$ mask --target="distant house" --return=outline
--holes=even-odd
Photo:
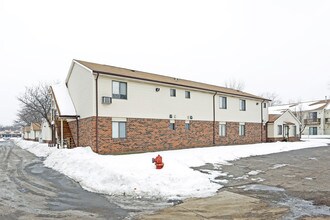
[[[30,126],[25,126],[23,129],[23,138],[26,140],[30,140],[30,134],[31,126],[29,125]]]
[[[272,107],[270,107],[269,110],[269,120],[267,123],[267,141],[269,142],[280,141],[296,141],[300,140],[300,136],[299,129],[301,125],[300,121],[296,118],[296,117],[290,110],[282,111],[273,111]]]
[[[296,103],[289,104],[271,107],[277,111],[284,111],[290,109],[302,123],[301,130],[302,135],[330,135],[330,100],[326,99],[324,100],[312,101]]]
[[[232,89],[155,74],[83,61],[73,60],[65,84],[52,87],[52,108],[53,132],[57,143],[62,145],[71,141],[71,146],[91,146],[94,151],[103,154],[111,154],[131,152],[139,152],[220,145],[257,143],[266,141],[266,123],[268,119],[268,100],[255,95]]]
[[[46,143],[50,143],[52,140],[52,130],[48,123],[45,119],[43,119],[41,125],[41,130],[40,141]]]
[[[39,123],[31,123],[30,128],[29,136],[29,140],[39,141],[39,139],[41,136],[41,127]]]

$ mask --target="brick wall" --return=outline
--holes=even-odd
[[[132,152],[140,152],[164,150],[170,150],[183,148],[204,147],[213,145],[213,122],[203,121],[190,121],[190,130],[185,130],[185,120],[175,120],[175,130],[169,129],[169,120],[153,119],[127,119],[127,138],[123,139],[112,139],[112,119],[109,117],[99,117],[98,127],[99,129],[99,142],[98,149],[100,154],[114,154]],[[216,121],[215,128],[216,145],[244,144],[257,143],[261,142],[261,132],[262,126],[258,123],[246,123],[246,136],[239,136],[238,131],[239,123],[233,122],[227,122],[226,128],[227,130],[225,137],[219,137],[219,123]],[[88,118],[79,120],[79,146],[91,146],[96,152],[95,143],[96,138],[95,134],[95,117]],[[75,143],[77,143],[77,129],[76,122],[72,120],[69,124]],[[265,132],[264,130],[263,137]]]

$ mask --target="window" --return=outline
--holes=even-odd
[[[117,99],[127,99],[127,84],[128,83],[124,82],[113,81],[112,86],[112,94],[113,92],[112,98]]]
[[[219,108],[222,109],[227,109],[227,97],[219,97]]]
[[[240,106],[240,111],[246,111],[246,100],[239,100]]]
[[[265,103],[267,102],[263,103],[263,107],[266,108],[267,108],[267,103]]]
[[[309,119],[313,120],[312,121],[312,122],[316,122],[317,120],[317,112],[310,112],[309,115]]]
[[[293,136],[296,137],[297,135],[297,127],[298,126],[294,125],[292,131],[293,129]]]
[[[126,138],[126,122],[112,122],[112,138]]]
[[[277,128],[277,135],[282,135],[283,133],[283,129],[282,125],[278,125]]]
[[[191,98],[190,91],[185,91],[185,98],[190,99]]]
[[[245,124],[240,124],[239,127],[239,136],[245,136]]]
[[[190,123],[185,123],[185,130],[190,130]]]
[[[317,127],[309,127],[309,135],[317,135]]]
[[[176,89],[170,89],[170,96],[172,97],[176,97]]]
[[[170,123],[169,127],[171,131],[172,130],[175,130],[175,123]]]
[[[219,135],[223,137],[226,136],[226,124],[220,124],[219,127]]]

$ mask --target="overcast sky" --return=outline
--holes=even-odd
[[[258,95],[265,92],[276,92],[284,102],[294,99],[307,100],[322,99],[330,94],[330,0],[285,0],[281,1],[259,0],[226,1],[216,0],[173,0],[160,1],[152,0],[127,1],[97,0],[0,0],[0,68],[1,73],[0,86],[0,124],[9,126],[15,118],[19,106],[16,97],[24,91],[26,86],[30,86],[39,82],[63,81],[67,75],[72,59],[77,59],[139,70],[218,85],[223,85],[226,80],[233,78],[245,82],[245,91]]]

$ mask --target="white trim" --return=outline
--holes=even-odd
[[[226,125],[226,122],[219,122],[220,125]]]
[[[127,118],[122,118],[114,117],[113,119],[112,117],[112,122],[127,122]]]
[[[175,123],[175,119],[170,119],[170,123]]]
[[[93,72],[92,70],[82,64],[77,61],[78,60],[73,59],[67,75],[65,82],[65,84],[67,84],[72,73],[73,68],[75,64],[76,64],[82,67],[87,70],[92,74]]]

